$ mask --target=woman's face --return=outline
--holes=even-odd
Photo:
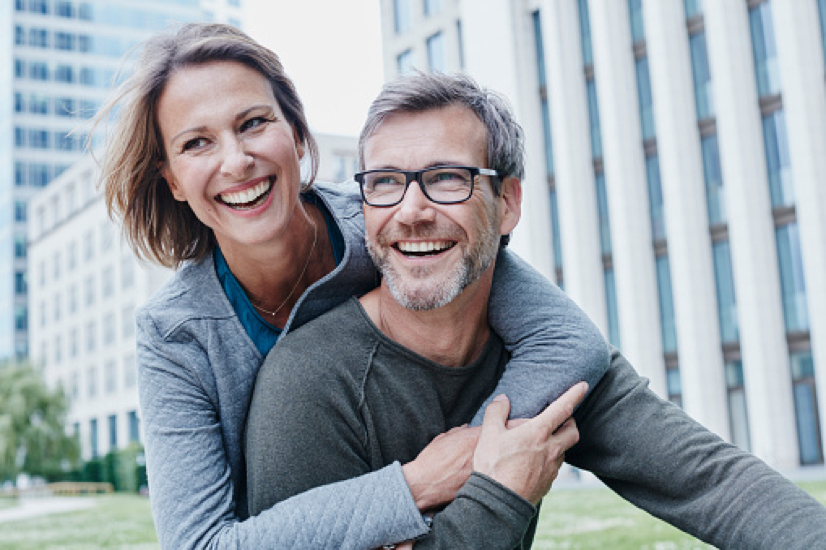
[[[300,185],[300,161],[304,147],[297,142],[294,130],[286,120],[268,82],[261,73],[237,62],[217,61],[186,67],[175,72],[169,79],[158,101],[158,118],[166,159],[160,169],[176,200],[187,202],[201,222],[212,229],[220,246],[226,251],[231,247],[260,245],[282,237],[298,201]]]

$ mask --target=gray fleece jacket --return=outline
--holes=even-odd
[[[162,548],[288,548],[309,536],[316,547],[360,546],[369,548],[422,535],[428,531],[415,506],[398,462],[362,477],[314,489],[287,500],[253,518],[248,518],[243,440],[244,428],[254,381],[264,359],[245,332],[220,285],[211,259],[183,267],[138,313],[138,358],[140,397],[151,499],[157,533]],[[490,303],[490,322],[513,356],[494,394],[507,393],[512,400],[514,416],[533,416],[574,383],[585,379],[593,388],[609,366],[609,352],[603,337],[582,311],[556,287],[507,250],[498,257]],[[355,184],[315,185],[315,192],[332,213],[344,237],[346,250],[340,265],[304,292],[284,329],[285,334],[353,296],[375,288],[379,280],[364,247],[362,208]]]

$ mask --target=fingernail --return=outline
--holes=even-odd
[[[499,402],[508,400],[505,394],[498,394],[493,400],[495,402]]]

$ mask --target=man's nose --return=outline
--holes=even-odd
[[[222,174],[237,178],[243,177],[247,175],[254,162],[253,157],[247,152],[242,140],[234,137],[225,142],[224,151],[221,168]]]
[[[417,223],[433,221],[435,214],[434,204],[423,192],[418,182],[414,180],[409,185],[401,202],[398,207],[396,214],[397,219],[402,223],[411,225]]]

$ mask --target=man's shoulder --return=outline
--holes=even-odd
[[[356,298],[351,299],[301,326],[280,339],[266,358],[259,373],[259,384],[264,380],[271,380],[276,377],[282,383],[293,381],[305,385],[310,380],[320,383],[346,382],[355,383],[364,376],[375,342],[371,329],[366,324],[364,316]]]

